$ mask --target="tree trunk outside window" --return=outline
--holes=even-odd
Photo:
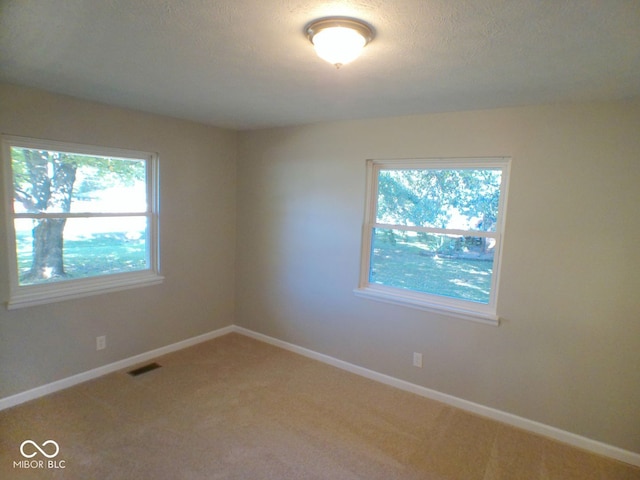
[[[70,156],[62,153],[51,155],[49,151],[24,150],[25,163],[30,181],[30,192],[20,191],[18,198],[29,210],[39,213],[69,213],[76,176],[77,165]],[[33,259],[31,268],[27,276],[30,281],[49,279],[65,276],[63,253],[65,218],[47,218],[34,220],[33,237]]]

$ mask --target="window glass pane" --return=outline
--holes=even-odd
[[[95,156],[19,147],[11,147],[14,188],[14,212],[19,213],[134,213],[147,211],[146,178],[146,161],[141,159],[126,159]]]
[[[495,241],[491,238],[419,233],[390,229],[374,229],[372,241],[371,265],[369,283],[377,284],[487,304],[489,303],[492,278]]]
[[[32,262],[33,238],[33,221],[29,219],[15,219],[14,224],[16,239],[16,249],[17,259],[18,275],[21,279],[29,272]]]
[[[19,284],[24,285],[39,283],[48,283],[57,281],[144,270],[150,268],[147,247],[148,220],[145,216],[126,217],[75,218],[67,219],[16,219],[15,223]],[[34,238],[60,239],[44,242],[34,242]]]
[[[502,172],[498,169],[381,169],[378,175],[378,192],[376,222],[394,225],[421,226],[434,228],[483,231],[492,232],[496,229]]]

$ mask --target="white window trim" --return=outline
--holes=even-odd
[[[160,284],[164,279],[160,272],[159,237],[159,186],[158,155],[154,153],[108,147],[102,147],[8,135],[2,134],[2,169],[5,180],[4,188],[5,192],[4,199],[7,236],[5,240],[5,249],[8,253],[9,295],[6,305],[9,310],[25,307],[44,304],[134,288]],[[144,159],[147,163],[147,191],[148,205],[146,214],[149,218],[148,241],[149,269],[132,272],[104,275],[80,279],[63,280],[46,284],[20,285],[17,266],[16,235],[14,221],[15,215],[13,211],[13,177],[11,167],[11,147],[19,147],[70,152],[81,154],[123,158]]]
[[[504,229],[508,191],[508,182],[511,159],[507,157],[493,157],[489,158],[460,158],[367,160],[365,212],[362,233],[361,262],[359,286],[353,291],[357,296],[392,304],[428,311],[448,316],[496,326],[500,325],[500,318],[497,312],[497,304],[500,272],[502,261],[502,248],[504,240]],[[371,255],[371,239],[373,230],[376,226],[378,171],[385,169],[415,169],[419,168],[440,169],[485,168],[502,168],[502,177],[498,215],[495,234],[496,242],[490,298],[488,304],[479,303],[370,283],[369,279]]]

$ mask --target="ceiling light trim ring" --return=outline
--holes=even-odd
[[[305,28],[305,32],[309,40],[313,43],[313,37],[321,31],[328,28],[341,27],[352,29],[359,33],[365,40],[365,46],[372,41],[375,35],[374,29],[363,21],[349,17],[324,17],[310,22]]]

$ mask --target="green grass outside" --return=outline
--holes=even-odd
[[[86,278],[94,276],[143,270],[147,269],[145,240],[127,240],[123,235],[115,233],[107,233],[105,234],[95,234],[85,239],[77,240],[65,240],[63,254],[66,279]],[[30,233],[17,233],[18,268],[22,285],[26,273],[30,270],[32,261],[32,238]]]
[[[440,254],[425,243],[420,242],[418,238],[404,238],[396,236],[395,244],[386,236],[379,232],[375,235],[372,250],[370,282],[377,284],[487,304],[489,300],[492,277],[492,259],[472,259]]]

